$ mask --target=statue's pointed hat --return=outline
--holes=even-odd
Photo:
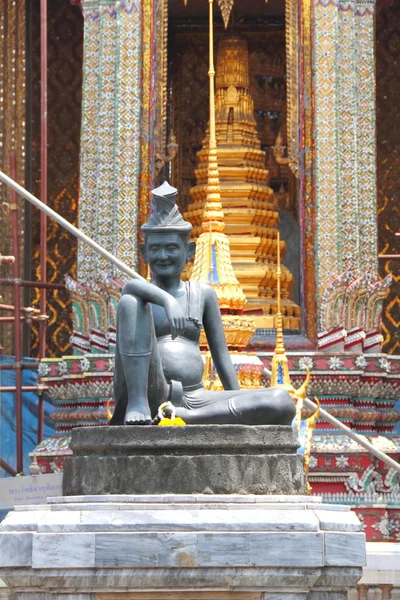
[[[176,204],[177,189],[164,182],[162,185],[152,191],[152,211],[148,221],[140,228],[144,234],[155,233],[157,232],[187,234],[192,230],[192,225],[184,220]]]

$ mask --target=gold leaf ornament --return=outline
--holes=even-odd
[[[234,4],[234,0],[217,0],[218,5],[219,5],[224,23],[225,29],[227,29],[232,9]]]

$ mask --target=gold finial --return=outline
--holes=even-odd
[[[285,350],[283,336],[283,327],[281,309],[281,266],[280,243],[280,233],[278,230],[277,235],[277,269],[276,273],[277,277],[277,303],[276,326],[276,339],[275,354],[285,354]]]
[[[220,8],[224,24],[225,29],[227,29],[228,24],[233,6],[234,4],[234,0],[217,0],[218,4]]]
[[[280,243],[280,233],[278,230],[277,235],[277,268],[276,272],[277,278],[277,310],[275,319],[276,335],[276,344],[271,366],[271,387],[282,387],[288,390],[291,395],[294,395],[295,391],[291,383],[288,368],[288,360],[285,351],[283,333],[283,329],[281,309],[281,266]]]
[[[219,178],[219,174],[216,143],[215,106],[215,77],[214,54],[213,25],[213,0],[209,0],[209,69],[208,73],[209,77],[209,128],[210,132],[209,139],[209,152],[208,169],[207,192],[207,200],[204,208],[202,228],[204,232],[215,231],[223,231],[225,227],[224,218],[220,196]]]
[[[310,372],[306,366],[307,375],[305,380],[298,390],[294,389],[290,379],[288,364],[284,343],[281,309],[281,264],[280,241],[280,233],[278,230],[277,235],[277,310],[275,323],[276,325],[276,342],[274,354],[271,364],[271,387],[281,387],[286,389],[291,395],[296,404],[296,423],[297,429],[300,429],[301,417],[301,411],[306,394],[308,385],[310,380]]]

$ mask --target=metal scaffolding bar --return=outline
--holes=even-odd
[[[48,156],[47,99],[48,88],[47,75],[47,0],[40,0],[40,62],[41,84],[41,100],[40,104],[41,116],[41,158],[40,162],[41,172],[41,180],[40,195],[42,203],[47,204],[47,178]],[[46,330],[47,322],[46,307],[47,293],[46,288],[43,284],[40,289],[40,310],[41,314],[39,317],[39,359],[44,359],[46,350]],[[46,285],[47,279],[47,214],[41,211],[40,230],[40,267],[41,283]],[[43,396],[39,394],[38,431],[38,444],[42,441],[44,434],[44,407]]]
[[[17,475],[17,472],[9,465],[3,460],[0,457],[0,467],[4,469],[7,473],[13,477]]]
[[[39,288],[52,289],[65,289],[65,284],[57,283],[52,283],[37,281],[30,281],[18,279],[17,281],[11,278],[0,278],[0,284],[9,285],[13,285],[16,283],[22,287],[34,288],[41,289]]]

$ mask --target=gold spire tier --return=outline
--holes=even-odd
[[[257,328],[273,328],[277,307],[276,292],[278,213],[273,206],[273,190],[268,186],[269,172],[264,168],[265,158],[257,133],[253,102],[249,90],[248,50],[246,41],[236,36],[231,36],[220,43],[217,54],[217,66],[215,104],[216,159],[219,171],[219,195],[225,223],[224,233],[229,237],[230,255],[234,272],[243,290],[247,301],[244,310],[248,313],[253,313]],[[190,191],[192,201],[184,217],[192,223],[194,238],[200,237],[204,229],[204,210],[207,203],[209,184],[209,129],[201,150],[197,153],[198,167],[195,172],[197,184]],[[290,290],[293,283],[293,277],[288,269],[282,265],[281,285],[282,289],[282,316],[284,329],[300,329],[300,309],[290,298]],[[286,244],[280,241],[283,252]]]

